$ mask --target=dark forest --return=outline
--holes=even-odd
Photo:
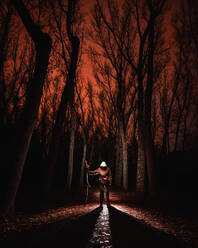
[[[14,236],[13,240],[23,239],[23,234],[18,239],[17,230],[13,231],[10,223],[19,219],[33,212],[49,211],[58,207],[64,207],[65,211],[74,205],[80,209],[87,209],[87,219],[90,224],[97,215],[109,211],[111,226],[118,218],[124,226],[128,226],[127,233],[133,228],[126,217],[122,216],[122,208],[116,208],[116,204],[127,204],[133,208],[156,210],[160,213],[168,211],[169,215],[188,218],[197,223],[196,197],[198,192],[198,165],[197,161],[198,145],[198,100],[197,96],[198,64],[198,1],[179,0],[175,1],[165,0],[94,0],[90,1],[72,0],[1,0],[0,5],[0,157],[0,235],[4,233],[9,244]],[[101,201],[101,174],[96,169],[106,165],[112,176],[108,187],[102,190],[103,198],[109,189],[111,207],[96,211],[97,207]],[[85,247],[132,247],[133,243],[122,243],[124,239],[120,236],[119,241],[113,241],[117,230],[112,229],[112,245],[96,246],[95,240]],[[198,246],[198,237],[189,241],[193,248]],[[77,228],[82,228],[83,221],[78,220]],[[136,241],[139,248],[146,244]],[[156,247],[166,247],[157,242]],[[91,174],[92,170],[97,171],[96,175]],[[82,247],[74,244],[69,247]],[[25,247],[41,247],[35,245]],[[91,210],[95,211],[91,216]]]

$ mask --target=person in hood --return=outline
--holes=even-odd
[[[88,164],[86,160],[85,161],[85,165],[89,173],[90,174],[94,174],[99,175],[99,181],[100,199],[100,207],[104,206],[103,205],[104,197],[104,192],[106,192],[106,200],[107,206],[110,206],[109,195],[109,187],[111,186],[112,182],[112,174],[110,169],[107,165],[106,162],[103,161],[100,165],[96,170],[89,170],[90,166]]]

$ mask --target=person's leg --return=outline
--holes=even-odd
[[[104,186],[101,182],[99,185],[100,193],[100,206],[104,205],[103,204],[104,196]]]
[[[109,195],[109,187],[110,186],[106,185],[106,198],[107,206],[110,206]]]

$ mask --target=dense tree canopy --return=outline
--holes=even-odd
[[[113,174],[113,184],[126,190],[131,189],[143,193],[147,192],[154,194],[162,186],[164,177],[171,173],[170,165],[174,172],[176,164],[166,162],[176,157],[190,159],[197,153],[198,135],[197,67],[198,61],[197,2],[183,0],[177,1],[177,8],[168,0],[138,0],[108,1],[97,0],[92,3],[66,0],[30,1],[16,0],[12,1],[1,1],[0,8],[0,109],[1,185],[1,206],[6,214],[12,212],[17,199],[22,195],[27,195],[35,191],[37,200],[57,189],[68,190],[84,185],[85,181],[84,159],[94,168],[104,160],[111,167]],[[194,164],[190,164],[187,170],[194,170]]]

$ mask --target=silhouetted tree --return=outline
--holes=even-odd
[[[192,31],[190,21],[188,17],[188,9],[185,2],[181,1],[181,7],[176,15],[178,17],[177,19],[173,16],[174,37],[176,48],[175,56],[177,57],[177,61],[175,64],[175,74],[178,78],[179,84],[176,94],[175,105],[175,112],[174,116],[175,124],[175,133],[173,151],[175,152],[182,149],[182,144],[184,145],[185,138],[185,134],[190,128],[188,123],[193,115],[193,98],[196,96],[192,93],[195,91],[195,85],[194,80],[196,77],[196,67],[195,63],[196,59],[194,53],[196,54],[196,49],[191,35]],[[191,111],[191,117],[189,114]]]
[[[3,210],[3,215],[8,215],[13,213],[15,207],[15,203],[16,195],[18,190],[22,175],[25,161],[29,147],[36,119],[37,119],[38,111],[42,94],[43,86],[47,68],[51,49],[51,41],[50,37],[46,34],[42,32],[39,26],[35,25],[25,6],[21,0],[14,0],[13,3],[22,21],[34,43],[36,50],[36,61],[34,74],[30,84],[23,112],[21,121],[17,135],[18,138],[16,142],[16,149],[13,153],[13,169],[10,181],[8,186],[4,209]]]
[[[1,112],[0,119],[0,126],[2,127],[5,123],[5,113],[7,108],[6,99],[6,87],[5,76],[4,67],[8,50],[8,40],[9,26],[11,21],[12,13],[11,8],[2,3],[0,14],[0,39],[0,96],[1,94],[0,103],[0,114]],[[7,7],[8,9],[5,8]]]
[[[65,118],[66,111],[68,103],[73,104],[74,96],[74,88],[75,78],[78,60],[80,42],[78,37],[73,32],[73,26],[75,15],[75,11],[76,1],[68,0],[68,8],[66,13],[67,17],[66,24],[66,29],[71,48],[70,57],[70,61],[68,67],[68,71],[65,84],[61,98],[54,127],[53,129],[51,143],[49,151],[48,166],[48,170],[46,174],[45,189],[44,189],[46,197],[49,192],[52,184],[53,178],[54,170],[56,163],[57,155],[59,147],[59,141],[62,134],[63,136],[63,126]],[[65,56],[64,43],[62,39],[62,46],[63,56]],[[59,2],[59,6],[64,13],[64,8],[60,0]]]
[[[136,187],[137,191],[141,192],[145,192],[145,166],[147,167],[149,191],[151,194],[155,194],[156,190],[156,185],[155,166],[154,164],[155,158],[153,140],[152,134],[151,111],[152,96],[153,92],[154,76],[154,60],[154,52],[157,44],[156,37],[158,37],[157,33],[155,29],[157,20],[162,12],[165,2],[166,1],[140,1],[129,1],[129,9],[133,9],[135,14],[136,26],[137,31],[138,35],[138,52],[136,58],[131,52],[129,48],[125,54],[125,58],[136,72],[137,73],[138,89],[138,154],[137,177],[137,183]],[[146,82],[145,91],[144,89],[145,75],[146,77]]]
[[[89,90],[89,94],[87,89],[83,86],[83,82],[78,77],[78,84],[76,88],[77,98],[78,109],[76,111],[77,118],[80,125],[80,131],[82,136],[83,144],[83,151],[81,163],[80,174],[80,186],[82,187],[84,183],[85,162],[87,156],[88,144],[89,139],[91,130],[93,129],[94,115],[92,107],[90,106],[90,102],[85,100],[92,98],[94,96],[90,96],[91,93],[92,95],[92,90]],[[88,81],[88,87],[86,88],[92,87]],[[83,94],[82,96],[82,92],[83,88],[84,88]]]
[[[115,119],[115,131],[117,128],[122,146],[116,146],[121,148],[122,159],[116,168],[115,173],[121,175],[118,177],[122,177],[122,185],[124,189],[128,189],[128,166],[127,143],[127,128],[134,105],[134,101],[136,93],[136,88],[134,84],[134,75],[127,62],[124,58],[122,49],[124,49],[123,44],[130,46],[131,41],[128,36],[130,31],[130,14],[120,10],[124,8],[124,4],[121,9],[119,9],[118,3],[107,1],[104,5],[101,1],[96,1],[93,17],[93,30],[90,36],[91,38],[98,47],[91,50],[91,58],[96,66],[95,71],[95,77],[101,89],[100,100],[101,104],[104,123],[108,123],[107,118],[111,117],[111,113],[106,119],[104,110],[111,110]],[[105,108],[106,103],[108,107]],[[119,169],[120,166],[123,169]],[[116,180],[117,182],[121,180]]]

